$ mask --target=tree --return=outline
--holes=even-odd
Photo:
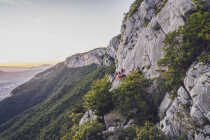
[[[104,130],[104,126],[103,124],[98,122],[96,120],[94,121],[88,121],[83,124],[78,126],[79,125],[76,125],[72,127],[68,137],[63,137],[63,140],[67,140],[68,138],[72,140],[103,140],[102,133],[100,133]]]
[[[163,133],[162,131],[155,126],[149,122],[145,122],[145,123],[143,127],[137,127],[136,131],[137,135],[137,140],[169,140]]]
[[[125,17],[124,16],[124,20],[126,20],[134,14],[138,9],[143,1],[144,0],[135,0],[131,5],[129,10]]]
[[[206,63],[210,63],[209,57],[210,47],[210,13],[207,11],[198,10],[190,15],[186,20],[186,24],[177,31],[168,34],[165,39],[164,42],[165,45],[164,50],[165,53],[163,58],[158,62],[159,66],[167,66],[169,70],[165,72],[164,71],[163,76],[166,80],[165,84],[168,89],[168,91],[172,96],[170,97],[176,97],[177,90],[178,90],[181,85],[186,91],[188,94],[188,92],[185,87],[183,81],[187,71],[192,63],[196,61],[198,59],[203,62]]]
[[[113,105],[112,104],[112,95],[109,91],[110,87],[111,89],[111,84],[108,79],[107,77],[102,78],[104,79],[100,79],[94,82],[93,83],[91,89],[84,97],[84,106],[89,109],[90,109],[96,113],[96,115],[103,116],[111,110]]]
[[[158,107],[153,104],[153,100],[151,94],[148,93],[146,89],[150,86],[151,82],[151,81],[145,78],[143,74],[134,73],[132,74],[127,76],[118,89],[115,90],[113,94],[114,94],[113,99],[114,105],[116,110],[124,116],[128,118],[129,121],[129,119],[133,119],[139,124],[143,124],[145,120],[155,121],[157,118],[156,114],[158,109],[156,108]]]

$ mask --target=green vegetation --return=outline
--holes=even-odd
[[[150,20],[146,18],[144,20],[144,27],[147,27],[149,24],[151,20]]]
[[[83,107],[81,106],[76,107],[75,111],[71,113],[72,120],[75,120],[73,126],[69,131],[69,133],[62,138],[66,138],[78,140],[89,139],[89,134],[96,139],[100,137],[104,128],[100,125],[104,125],[104,115],[112,111],[121,113],[119,114],[125,117],[126,121],[133,119],[138,126],[143,126],[145,122],[149,121],[155,123],[159,121],[158,117],[158,107],[161,101],[163,96],[161,94],[151,95],[147,90],[151,85],[153,81],[144,78],[144,74],[132,73],[126,77],[118,88],[112,91],[108,91],[111,87],[110,83],[107,77],[97,80],[92,84],[91,89],[84,97],[83,100],[84,100]],[[100,126],[96,134],[96,130],[92,128],[92,126],[90,122],[85,123],[79,126],[79,121],[76,117],[82,118],[81,117],[84,112],[84,108],[87,110],[91,109],[93,112],[99,116],[96,121],[93,122]],[[136,132],[135,128],[120,129],[116,132],[119,136],[119,140],[124,140],[137,138],[137,133],[141,132],[139,128]],[[149,131],[154,132],[154,125]],[[156,83],[159,84],[161,83],[156,79],[155,79]],[[159,89],[159,92],[162,92],[162,89]],[[105,134],[104,137],[105,137],[110,134]],[[88,136],[84,135],[88,134]]]
[[[145,78],[143,74],[134,73],[130,75],[126,77],[126,78],[121,84],[119,88],[113,91],[113,97],[114,109],[116,110],[124,116],[130,119],[134,119],[135,120],[137,124],[142,124],[147,120],[154,122],[158,119],[157,116],[157,106],[153,104],[153,99],[146,89],[147,88],[151,85],[151,81]]]
[[[118,139],[121,140],[169,140],[169,137],[165,136],[163,132],[161,130],[151,123],[147,121],[143,126],[130,127],[125,129],[120,129],[115,132],[116,133],[118,133],[119,137]],[[69,134],[69,135],[64,136],[61,140],[70,140],[68,139],[75,140],[102,140],[107,136],[103,136],[102,131],[104,130],[104,126],[103,124],[98,122],[99,121],[89,121],[79,126],[78,125],[73,127],[72,128]]]
[[[199,62],[204,62],[202,63],[209,64],[210,62],[210,54],[208,54],[204,52],[204,53],[199,56],[198,59]]]
[[[134,128],[130,127],[129,127],[125,129],[118,130],[118,133],[120,133],[119,140],[134,140],[136,137],[136,130],[134,126]]]
[[[85,124],[73,126],[70,132],[70,134],[63,137],[62,140],[103,140],[103,137],[101,133],[104,129],[104,125],[103,124],[98,122],[99,121],[88,121],[84,123]]]
[[[0,126],[0,137],[4,140],[57,140],[61,137],[65,135],[73,125],[74,123],[80,120],[75,117],[81,117],[85,110],[83,107],[81,107],[82,97],[89,91],[91,87],[91,83],[97,79],[104,77],[106,69],[107,68],[101,67],[94,65],[83,67],[79,68],[71,69],[64,67],[61,73],[63,74],[55,84],[49,85],[51,89],[55,87],[61,87],[56,91],[52,92],[50,97],[32,108],[27,110],[19,115],[8,121]],[[53,73],[57,73],[56,71],[61,68],[57,67]],[[43,86],[41,85],[38,87],[34,87],[39,89]],[[49,82],[51,79],[45,80]],[[78,104],[78,106],[73,108],[73,107]],[[77,114],[78,112],[82,114]],[[69,113],[71,115],[69,118]],[[77,116],[72,116],[74,115],[79,115]],[[74,119],[71,118],[74,117]]]
[[[129,12],[128,10],[128,14],[127,12],[126,15],[124,19],[125,20],[126,20],[134,14],[138,9],[143,1],[144,0],[135,0],[130,7]]]
[[[69,70],[69,71],[64,66],[62,63],[57,65],[57,67],[54,67],[38,75],[38,77],[43,77],[45,73],[50,73],[44,77],[46,78],[39,78],[30,81],[20,86],[13,91],[13,96],[1,102],[0,103],[0,124],[1,124],[7,121],[16,115],[37,104],[41,102],[47,98],[54,92],[58,91],[61,88],[63,88],[64,84],[62,86],[61,81],[66,82],[65,79],[67,79],[71,77],[72,76],[66,76],[67,72],[73,72],[73,70]]]
[[[148,121],[147,121],[141,126],[131,127],[124,129],[120,129],[115,132],[116,133],[119,135],[119,140],[170,140],[170,138],[164,135],[164,133],[158,128],[153,124]]]
[[[161,28],[160,24],[157,22],[153,27],[152,29],[156,31],[160,30]]]
[[[192,0],[194,4],[195,4],[197,9],[204,9],[205,8],[204,5],[205,2],[202,0]]]
[[[178,30],[168,34],[164,42],[165,46],[164,49],[165,53],[164,58],[163,58],[159,61],[159,65],[162,66],[166,66],[168,67],[168,71],[163,73],[163,77],[166,79],[166,81],[165,85],[169,92],[170,90],[170,94],[172,97],[176,97],[176,93],[178,89],[180,86],[184,86],[183,82],[186,72],[192,63],[196,61],[198,59],[203,62],[205,63],[209,63],[210,43],[210,13],[202,10],[198,10],[190,15],[187,20],[185,25]]]
[[[90,109],[96,113],[96,115],[101,116],[105,115],[107,113],[111,110],[113,105],[112,104],[112,96],[109,90],[111,88],[111,84],[106,76],[102,79],[98,80],[93,83],[91,89],[84,97],[84,107]]]
[[[119,112],[128,119],[134,119],[137,125],[143,125],[147,120],[155,123],[158,119],[157,114],[159,99],[157,96],[150,96],[152,95],[145,90],[150,86],[152,81],[145,78],[143,74],[134,73],[128,76],[122,81],[122,85],[117,89],[111,92],[109,90],[111,85],[105,74],[109,68],[99,67],[93,65],[85,67],[72,69],[59,67],[59,73],[63,73],[63,78],[57,81],[55,85],[49,85],[49,87],[61,87],[52,92],[49,97],[45,100],[10,120],[0,126],[0,137],[6,140],[20,139],[23,140],[44,140],[48,139],[53,140],[61,139],[64,140],[71,139],[75,140],[98,139],[102,140],[102,132],[104,129],[104,120],[103,116],[111,111],[115,111]],[[94,121],[89,121],[79,126],[79,121],[88,109],[92,110],[101,117]],[[127,128],[129,129],[122,130],[120,136],[122,140],[130,139],[136,138],[136,133],[135,128]],[[58,68],[53,72],[57,73]]]
[[[136,131],[137,135],[137,140],[169,140],[169,138],[164,135],[162,131],[155,126],[149,122],[145,122],[144,126],[143,127],[141,126],[142,127],[137,127]]]
[[[116,63],[113,62],[107,69],[106,72],[108,74],[114,74],[116,69]]]
[[[69,116],[73,124],[79,124],[80,120],[84,114],[86,110],[85,109],[83,106],[83,104],[77,104],[73,106],[72,109],[70,116]]]

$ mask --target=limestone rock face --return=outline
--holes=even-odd
[[[107,54],[114,59],[116,58],[116,54],[118,49],[118,47],[120,43],[121,35],[120,35],[113,37],[110,42],[107,48]]]
[[[169,108],[171,105],[173,101],[170,99],[168,94],[166,94],[162,102],[161,103],[160,107],[159,108],[159,114],[160,118],[164,117],[164,116],[166,112]]]
[[[65,62],[65,65],[69,68],[74,68],[81,67],[93,64],[109,66],[112,62],[113,61],[115,60],[118,47],[120,42],[121,36],[122,35],[119,35],[112,38],[109,44],[106,48],[99,48],[92,50],[88,52],[77,54],[67,58]]]
[[[123,133],[123,129],[124,130],[128,128],[135,127],[134,120],[131,120],[127,121],[127,119],[120,114],[115,112],[113,112],[106,114],[104,117],[104,118],[106,129],[103,133],[106,135],[107,133],[111,133],[113,134],[109,136],[108,135],[107,140],[119,140],[120,135],[124,134]]]
[[[139,66],[144,69],[145,75],[148,78],[154,78],[159,76],[159,70],[157,63],[164,54],[163,49],[164,45],[163,42],[167,34],[176,30],[185,24],[185,20],[195,6],[191,0],[168,0],[162,8],[160,12],[156,13],[155,7],[163,2],[161,0],[144,0],[141,5],[134,14],[123,21],[121,29],[121,34],[113,38],[106,49],[97,49],[86,53],[73,56],[66,60],[66,65],[69,67],[79,67],[95,63],[99,65],[110,65],[110,58],[115,60],[117,68],[116,73],[124,69],[126,74],[128,74]],[[159,111],[161,119],[160,126],[161,130],[170,137],[181,136],[187,134],[189,140],[195,139],[196,140],[209,140],[210,130],[210,65],[198,63],[199,64],[193,64],[187,73],[184,83],[185,87],[181,87],[178,91],[178,97],[171,101],[167,93],[159,108]],[[105,116],[106,129],[105,132],[114,132],[115,135],[108,138],[109,140],[117,139],[118,135],[119,129],[124,129],[128,126],[132,126],[128,123],[123,125],[123,121],[118,124],[113,122],[120,120],[116,114],[112,119],[112,113]],[[114,76],[109,78],[113,85],[111,90],[116,88],[121,84],[120,80],[114,80]],[[81,124],[85,120],[95,117],[87,117],[88,113],[87,111],[81,120]],[[209,0],[205,0],[209,4]]]
[[[110,113],[104,116],[104,118],[106,127],[108,131],[112,131],[118,128],[123,128],[126,122],[126,118],[123,117],[123,116],[118,113]]]
[[[81,67],[93,64],[101,65],[103,64],[104,56],[106,53],[106,48],[99,48],[88,52],[74,55],[66,59],[65,64],[66,64],[68,68],[72,68]]]
[[[160,0],[144,0],[139,8],[137,12],[136,12],[129,18],[123,22],[121,32],[122,39],[117,52],[117,57],[118,65],[117,70],[123,69],[122,68],[126,70],[126,74],[130,72],[130,71],[138,66],[145,67],[146,77],[154,77],[158,76],[157,69],[158,71],[157,62],[163,55],[162,46],[163,48],[163,42],[162,42],[165,38],[166,34],[173,31],[177,29],[181,26],[184,25],[184,21],[183,17],[184,17],[191,11],[194,6],[191,0],[168,0],[165,5],[157,15],[155,15],[155,6],[161,2]],[[153,29],[157,25],[161,27],[158,29]]]
[[[186,92],[182,86],[178,91],[178,97],[174,100],[172,104],[166,112],[166,114],[164,118],[160,123],[160,128],[167,134],[172,137],[174,136],[178,136],[186,134],[188,134],[188,139],[193,139],[194,136],[196,140],[205,140],[210,139],[209,134],[210,134],[209,129],[210,121],[209,117],[210,111],[210,65],[206,65],[199,63],[191,66],[191,67],[187,73],[184,83],[187,90]]]

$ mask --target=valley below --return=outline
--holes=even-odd
[[[32,78],[37,74],[49,68],[51,66],[47,65],[43,65],[45,66],[33,67],[1,67],[0,65],[0,101],[4,100],[6,98],[11,96],[12,94],[11,95],[12,90],[28,81]]]

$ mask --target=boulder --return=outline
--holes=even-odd
[[[88,121],[92,121],[97,119],[97,117],[94,113],[93,111],[89,110],[83,115],[83,116],[80,121],[79,123],[80,125]]]
[[[123,127],[126,121],[126,120],[121,114],[114,112],[110,112],[112,113],[109,113],[106,115],[104,117],[106,128],[110,129]]]

